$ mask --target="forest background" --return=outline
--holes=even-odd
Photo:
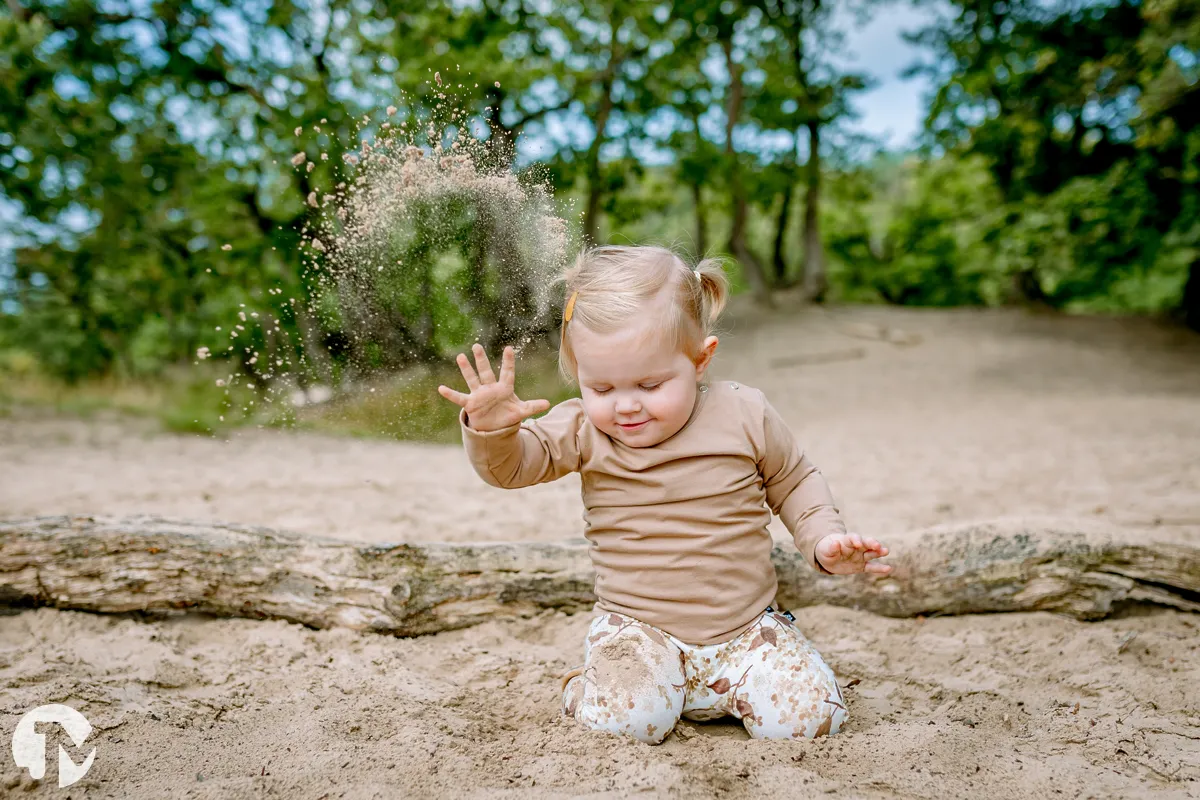
[[[252,421],[437,440],[454,436],[454,412],[431,389],[453,371],[447,357],[478,338],[488,348],[534,339],[522,379],[537,395],[565,396],[551,363],[559,310],[513,315],[519,277],[481,238],[480,208],[460,201],[433,210],[441,225],[379,288],[389,333],[364,348],[341,307],[306,281],[300,246],[311,190],[343,179],[347,153],[379,126],[381,109],[395,103],[402,118],[422,118],[436,101],[435,72],[462,87],[454,97],[498,141],[496,167],[551,182],[580,242],[668,243],[691,255],[727,255],[737,290],[802,314],[814,304],[883,303],[914,306],[1030,305],[1063,313],[1154,314],[1200,330],[1200,0],[921,2],[927,24],[907,35],[922,55],[912,68],[933,87],[918,145],[899,151],[865,137],[855,123],[855,100],[871,83],[839,57],[848,30],[890,7],[886,0],[682,0],[675,2],[536,0],[221,2],[170,0],[7,0],[0,17],[0,240],[0,409],[45,402],[73,412],[112,407],[154,412],[174,429],[205,431]],[[237,347],[196,358],[238,316],[251,316]],[[314,158],[312,171],[291,166],[298,149]],[[281,375],[264,365],[295,364]]]

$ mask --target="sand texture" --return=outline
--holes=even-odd
[[[581,658],[588,616],[555,613],[414,639],[307,629],[296,624],[183,616],[155,621],[41,609],[0,616],[0,727],[5,751],[19,715],[41,703],[62,702],[81,710],[97,729],[74,760],[98,747],[94,768],[73,788],[33,782],[4,755],[0,796],[151,798],[577,797],[582,796],[951,798],[1200,797],[1200,615],[1137,606],[1092,624],[1044,613],[892,620],[851,609],[822,606],[797,610],[798,623],[839,675],[851,716],[841,735],[812,742],[754,742],[737,723],[682,724],[662,746],[652,747],[583,731],[558,717],[558,676]],[[735,305],[713,375],[757,386],[779,407],[826,476],[854,529],[877,537],[949,522],[1024,516],[1098,522],[1181,542],[1200,543],[1200,337],[1150,322],[1062,318],[1021,312],[842,310],[757,314]],[[578,477],[511,493],[483,485],[457,448],[247,430],[227,441],[160,434],[147,423],[118,419],[68,420],[21,412],[0,421],[0,518],[55,514],[158,515],[261,525],[363,541],[562,540],[581,535]]]

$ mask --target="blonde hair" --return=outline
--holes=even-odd
[[[610,333],[629,325],[631,321],[645,316],[647,306],[662,294],[669,293],[661,328],[668,342],[694,360],[698,356],[704,339],[712,334],[715,321],[725,306],[729,292],[729,283],[719,259],[703,259],[693,267],[670,249],[657,246],[601,246],[583,250],[574,261],[560,276],[559,281],[565,284],[567,303],[565,307],[559,355],[559,369],[568,381],[575,380],[578,365],[571,347],[568,326],[580,324],[597,333]]]

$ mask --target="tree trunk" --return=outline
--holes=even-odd
[[[1045,292],[1035,271],[1031,269],[1023,269],[1012,276],[1011,299],[1018,304],[1039,307],[1052,307],[1051,299]]]
[[[602,194],[601,175],[599,159],[599,153],[603,140],[603,133],[613,106],[611,95],[611,82],[603,86],[604,94],[595,120],[596,134],[587,154],[587,172],[588,190],[584,218],[584,235],[586,243],[595,244],[597,239],[599,205]]]
[[[787,285],[787,266],[784,251],[787,227],[790,215],[793,190],[790,166],[788,172],[788,179],[783,194],[782,202],[777,221],[773,252],[773,264],[775,275],[775,285],[781,287]]]
[[[694,182],[691,186],[695,213],[696,237],[695,247],[697,260],[707,257],[707,226],[703,207],[702,188],[700,182]]]
[[[1200,332],[1200,258],[1196,258],[1190,266],[1188,278],[1184,288],[1183,296],[1180,306],[1183,322],[1192,329]]]
[[[697,176],[693,174],[689,182],[692,194],[695,217],[695,251],[697,260],[705,258],[708,254],[708,238],[707,222],[703,202],[703,181]],[[696,104],[689,104],[688,108],[692,125],[692,131],[695,137],[695,148],[697,153],[702,152],[704,141],[701,133],[700,110]]]
[[[806,296],[813,302],[819,302],[823,300],[828,287],[820,229],[820,191],[821,175],[820,152],[820,120],[812,118],[806,123],[809,134],[809,154],[806,172],[807,186],[805,205],[803,238],[804,242],[804,287]]]
[[[733,139],[734,129],[738,120],[743,100],[743,89],[741,67],[733,59],[731,38],[725,37],[721,41],[730,78],[729,98],[727,108],[726,136],[725,149],[733,210],[730,238],[730,249],[741,266],[755,298],[760,304],[771,306],[771,298],[763,267],[750,250],[745,240],[745,230],[748,211],[747,200]]]
[[[611,48],[609,54],[609,63],[600,78],[601,98],[594,122],[595,134],[586,156],[586,171],[588,186],[588,192],[584,215],[584,237],[587,244],[595,244],[598,227],[599,205],[603,189],[601,184],[600,153],[608,120],[614,107],[612,93],[615,75],[620,62],[620,57],[617,50],[617,33],[614,26],[611,30]]]
[[[0,522],[0,606],[51,607],[106,613],[193,611],[217,616],[288,620],[316,628],[338,627],[398,635],[415,635],[467,627],[492,619],[524,616],[549,607],[584,613],[593,606],[593,577],[587,542],[488,544],[364,544],[278,532],[269,529],[152,518],[45,517]],[[771,555],[780,582],[776,605],[792,609],[821,603],[858,608],[891,617],[1007,611],[1051,611],[1085,619],[1105,618],[1120,604],[1149,603],[1200,612],[1200,547],[1173,540],[1153,541],[1145,532],[1000,521],[920,530],[890,540],[893,574],[885,578],[862,575],[843,577],[818,574],[791,548],[776,547]]]

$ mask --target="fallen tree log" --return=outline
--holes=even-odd
[[[415,635],[466,627],[490,619],[525,616],[544,608],[588,611],[595,599],[587,543],[361,544],[250,527],[153,518],[48,517],[0,522],[0,605],[15,608],[42,606],[110,613],[192,611],[224,617],[275,618],[319,628],[340,627],[400,635]],[[894,617],[1010,611],[1052,611],[1084,619],[1101,619],[1122,603],[1151,603],[1200,612],[1200,548],[1188,543],[1146,541],[1146,535],[1007,521],[935,528],[890,539],[892,576],[826,576],[815,573],[792,548],[775,547],[772,556],[780,581],[778,605],[790,609],[822,603],[858,608]]]

